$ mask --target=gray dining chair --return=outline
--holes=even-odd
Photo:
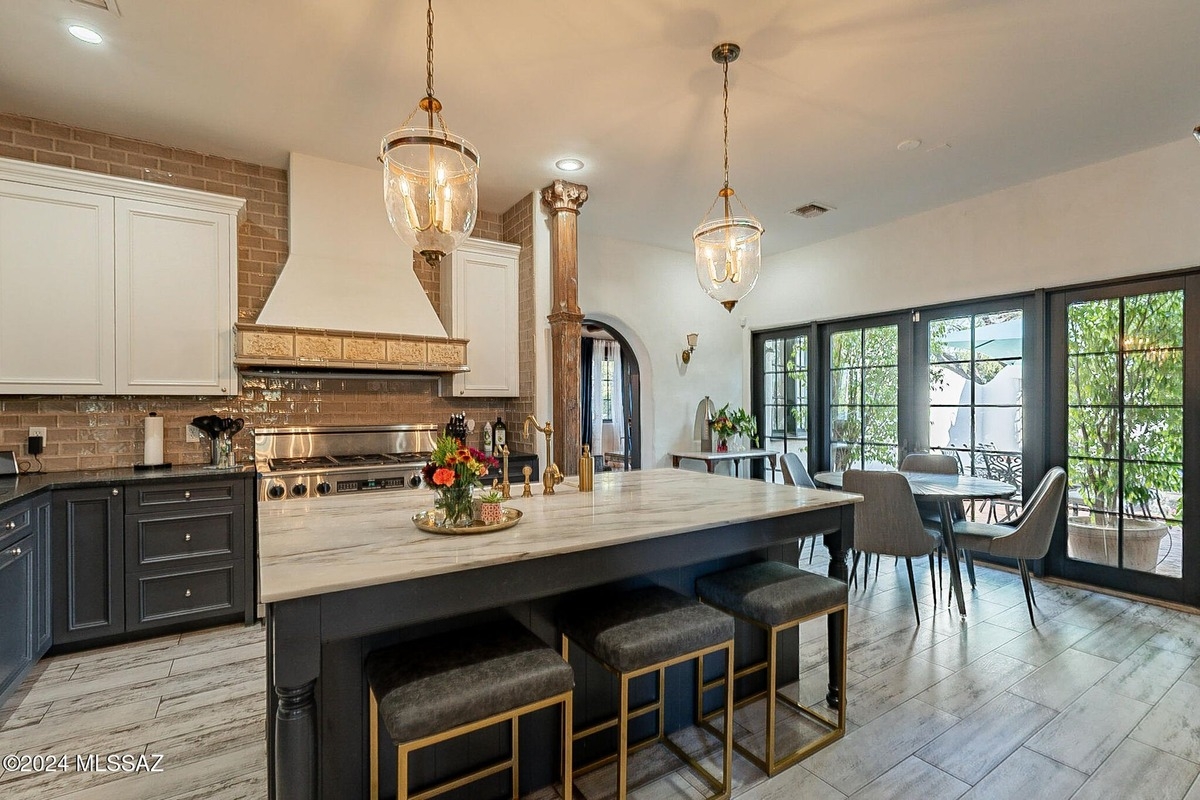
[[[891,555],[905,558],[915,614],[919,626],[920,618],[911,557],[925,555],[929,557],[931,576],[933,572],[933,556],[942,540],[941,532],[927,528],[921,518],[907,480],[897,472],[847,470],[843,476],[843,490],[863,495],[864,500],[854,506],[854,554],[851,583],[856,582],[858,561],[861,553],[873,553],[877,555]],[[936,602],[937,586],[934,582],[934,597]]]
[[[904,457],[900,467],[901,471],[910,471],[937,474],[956,475],[961,474],[961,464],[958,458],[945,454],[923,453],[910,453]],[[923,520],[929,525],[937,527],[941,525],[941,514],[939,505],[935,502],[917,500],[917,505]],[[954,521],[964,519],[966,515],[962,501],[951,504]],[[976,584],[973,561],[968,551],[965,557],[970,584],[974,589]],[[939,549],[938,568],[938,579],[943,588],[941,555],[944,547]]]
[[[783,453],[780,459],[784,484],[786,485],[807,488],[817,488],[803,464],[798,454],[791,452]],[[814,536],[811,540],[809,563],[813,562],[818,537]]]
[[[1027,561],[1045,557],[1062,506],[1066,483],[1066,472],[1060,467],[1053,467],[1042,479],[1014,525],[976,523],[963,520],[954,525],[956,543],[964,549],[1017,560],[1021,576],[1031,623],[1037,627],[1032,608],[1036,606]]]

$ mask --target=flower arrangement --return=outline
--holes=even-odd
[[[731,410],[728,402],[718,410],[710,424],[714,435],[718,440],[717,452],[725,452],[728,448],[728,438],[740,434],[745,435],[752,445],[756,444],[757,438],[757,423],[753,415],[741,408]]]
[[[468,524],[473,516],[472,494],[474,488],[480,484],[480,478],[498,464],[496,460],[475,449],[467,447],[456,438],[442,435],[436,442],[428,464],[422,470],[423,484],[439,493],[434,507],[443,512],[442,522],[447,528]]]

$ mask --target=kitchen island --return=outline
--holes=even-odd
[[[259,520],[260,601],[267,603],[269,743],[272,795],[280,800],[365,796],[366,689],[361,667],[367,652],[405,630],[420,633],[441,621],[508,608],[548,641],[555,639],[536,603],[576,589],[645,576],[689,594],[696,567],[765,558],[796,559],[798,538],[822,534],[832,556],[830,574],[846,579],[845,553],[851,543],[854,495],[788,487],[678,470],[660,470],[597,474],[592,494],[561,485],[555,494],[509,500],[525,516],[516,528],[482,536],[441,536],[418,531],[410,518],[433,503],[429,491],[394,492],[260,506]]]

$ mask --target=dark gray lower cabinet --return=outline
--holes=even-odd
[[[15,505],[0,511],[0,702],[13,690],[50,646],[50,635],[49,503],[44,500]]]
[[[53,641],[56,646],[122,633],[125,629],[124,586],[124,503],[122,486],[54,491],[53,496]]]
[[[253,502],[247,477],[238,477],[204,481],[151,482],[98,489],[56,491],[54,495],[55,533],[55,645],[86,641],[118,634],[148,632],[171,625],[242,616],[247,623],[253,621]]]

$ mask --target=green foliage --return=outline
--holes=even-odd
[[[499,491],[491,490],[481,495],[479,499],[485,503],[499,503],[503,501],[503,496]]]
[[[1068,362],[1068,447],[1070,479],[1091,509],[1112,514],[1125,505],[1141,510],[1161,492],[1182,492],[1183,430],[1183,292],[1171,291],[1152,294],[1071,303],[1067,312]],[[1119,465],[1124,461],[1124,491],[1121,486]],[[1173,516],[1181,516],[1181,508],[1177,507]]]

